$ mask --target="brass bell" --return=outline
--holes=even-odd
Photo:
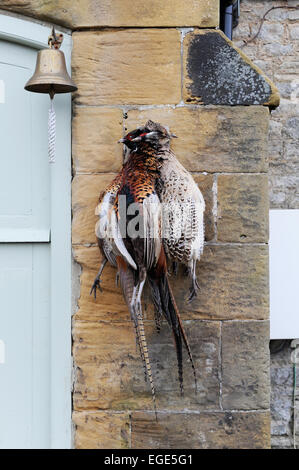
[[[50,48],[41,50],[38,53],[36,67],[35,71],[32,77],[29,79],[24,88],[28,91],[39,93],[49,93],[52,99],[55,93],[66,93],[76,91],[77,87],[71,79],[66,68],[65,58],[63,52],[59,50],[59,48],[63,39],[63,34],[56,35],[54,27],[48,41]]]
[[[25,90],[38,93],[46,93],[50,95],[50,107],[48,115],[48,149],[49,163],[55,163],[56,121],[56,116],[53,101],[54,95],[57,93],[66,93],[76,91],[77,87],[73,82],[67,72],[64,54],[59,49],[63,40],[63,34],[56,34],[53,26],[52,33],[48,39],[49,49],[44,49],[38,52],[36,67],[34,74],[25,85]]]

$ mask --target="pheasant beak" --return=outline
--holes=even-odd
[[[172,133],[170,136],[172,138],[178,138],[178,136]]]
[[[125,143],[125,139],[123,138],[122,138],[118,140],[117,143]]]

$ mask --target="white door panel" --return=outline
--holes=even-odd
[[[49,447],[49,412],[50,408],[49,387],[49,244],[19,244],[0,244],[0,290],[1,306],[0,325],[1,339],[5,347],[5,360],[0,369],[1,385],[0,398],[0,448]]]
[[[70,146],[71,134],[71,95],[55,96],[57,119],[56,163],[49,166],[47,150],[47,128],[49,96],[26,92],[23,87],[34,71],[37,52],[42,44],[46,47],[50,29],[38,24],[0,14],[0,247],[0,448],[31,448],[70,447],[71,443],[71,271],[70,204],[71,158]],[[68,65],[70,61],[71,37],[65,34],[63,47]]]
[[[0,177],[0,239],[2,230],[14,229],[38,229],[49,230],[50,221],[49,198],[49,169],[47,159],[47,119],[49,98],[46,96],[29,93],[24,90],[24,85],[31,75],[35,67],[36,53],[34,49],[0,40],[0,79],[5,90],[4,95],[4,102],[0,104],[0,140],[1,144],[0,159],[1,168]]]

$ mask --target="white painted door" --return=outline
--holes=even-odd
[[[57,164],[49,166],[47,152],[47,124],[49,96],[26,92],[23,87],[33,73],[38,49],[30,46],[37,39],[46,43],[49,29],[33,23],[0,15],[0,268],[0,448],[35,448],[70,447],[71,364],[70,297],[70,189],[71,172],[70,157],[70,97],[56,97],[58,127],[57,146]]]
[[[0,143],[1,149],[0,200],[0,338],[5,349],[5,357],[0,366],[0,448],[10,448],[47,447],[49,443],[50,378],[49,345],[49,314],[50,294],[49,290],[50,230],[50,191],[49,168],[47,161],[47,115],[48,101],[46,96],[34,95],[24,91],[24,85],[33,72],[37,52],[32,48],[1,40],[0,45],[0,81],[1,85],[0,112]]]

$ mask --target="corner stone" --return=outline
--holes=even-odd
[[[258,67],[230,41],[221,31],[209,30],[198,30],[194,32],[187,34],[184,40],[184,101],[188,103],[195,103],[207,105],[266,105],[273,107],[279,106],[279,93],[275,86]]]

